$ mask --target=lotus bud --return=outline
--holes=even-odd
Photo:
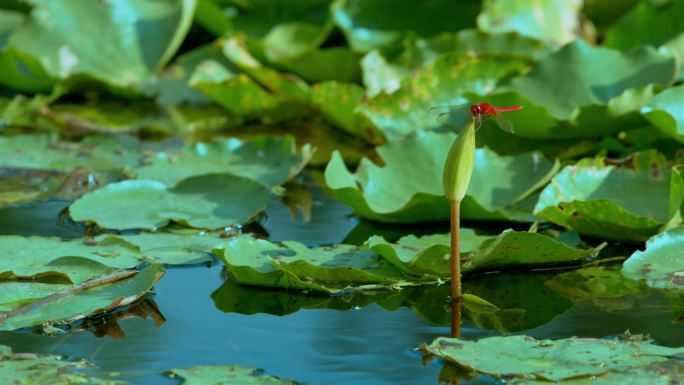
[[[472,120],[463,131],[459,135],[450,148],[445,164],[443,174],[443,185],[445,194],[447,198],[453,201],[459,201],[463,200],[469,185],[473,171],[475,158],[476,141],[475,140],[475,124]]]

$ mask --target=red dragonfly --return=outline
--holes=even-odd
[[[430,112],[436,115],[439,122],[444,123],[448,122],[451,114],[464,114],[469,110],[475,123],[476,128],[480,128],[484,119],[495,118],[500,129],[509,133],[514,133],[513,123],[502,115],[505,112],[520,110],[524,106],[497,107],[485,102],[473,104],[467,104],[452,106],[442,106],[430,108]]]

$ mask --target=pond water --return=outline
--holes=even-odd
[[[387,301],[377,304],[349,305],[346,311],[321,308],[301,310],[282,316],[261,313],[249,315],[222,311],[231,306],[214,300],[211,294],[224,284],[220,263],[210,267],[202,266],[169,269],[157,286],[153,301],[131,309],[118,323],[109,317],[98,325],[99,332],[114,334],[120,338],[98,337],[88,331],[52,336],[0,332],[0,343],[12,346],[15,351],[64,354],[71,358],[86,358],[103,371],[120,373],[121,379],[137,384],[165,384],[174,383],[160,374],[168,369],[207,364],[235,364],[263,368],[270,374],[294,379],[304,384],[392,385],[403,384],[435,384],[442,365],[437,361],[424,365],[412,348],[449,333],[448,314],[438,314],[446,297],[420,292],[413,293],[399,306],[390,306]],[[464,282],[465,292],[471,290],[487,298],[494,297],[525,309],[525,320],[514,331],[537,337],[560,338],[572,336],[611,337],[625,332],[650,334],[659,344],[684,346],[684,324],[675,322],[683,318],[677,309],[684,309],[677,301],[654,292],[647,292],[614,301],[591,299],[574,304],[549,290],[544,284],[554,273],[512,273],[473,276]],[[288,209],[278,203],[270,205],[263,226],[273,240],[295,240],[312,245],[337,242],[352,238],[361,239],[369,226],[352,219],[350,210],[341,203],[327,200],[320,191],[314,191],[315,202],[311,223],[292,218]],[[57,222],[56,218],[67,202],[48,202],[31,207],[0,210],[0,234],[78,236],[78,232]],[[293,311],[304,301],[301,295],[254,290],[245,294],[242,309],[245,314],[274,307],[259,307],[265,298],[275,299],[281,312]],[[495,329],[482,328],[486,323],[466,320],[462,332],[463,338],[472,339],[499,334]],[[144,310],[154,315],[144,319],[131,315]],[[463,383],[478,384],[493,383],[486,378]],[[434,231],[433,227],[423,226],[426,232]],[[152,311],[156,303],[159,313]]]

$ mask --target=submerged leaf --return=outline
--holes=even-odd
[[[297,385],[296,381],[282,379],[266,374],[263,370],[234,365],[215,366],[196,366],[187,368],[170,370],[171,375],[183,378],[182,385],[284,385]]]
[[[583,338],[572,338],[557,340],[539,340],[526,336],[487,337],[476,341],[470,341],[448,338],[439,338],[421,349],[442,358],[470,372],[498,377],[503,376],[513,376],[522,384],[527,379],[545,380],[554,382],[571,380],[578,377],[600,376],[616,373],[631,373],[647,365],[659,363],[672,362],[671,358],[684,356],[684,349],[657,346],[643,339],[610,340]]]
[[[442,169],[450,146],[454,139],[454,134],[439,134],[428,132],[420,132],[411,137],[381,146],[376,149],[386,166],[380,167],[364,158],[354,175],[349,171],[338,153],[334,153],[326,168],[325,175],[326,184],[332,190],[336,197],[354,208],[355,212],[362,217],[388,223],[411,223],[449,219],[449,202],[444,196],[442,185]],[[557,170],[556,166],[535,152],[512,157],[500,156],[485,148],[476,150],[473,176],[466,196],[461,205],[461,217],[467,219],[492,220],[532,220],[528,210],[515,206],[546,183]]]
[[[654,236],[647,241],[645,251],[636,251],[623,263],[622,273],[629,278],[638,280],[643,279],[650,286],[658,288],[675,289],[684,289],[684,252],[682,252],[684,244],[684,227],[679,227]]]
[[[654,150],[635,154],[624,164],[611,164],[603,157],[585,159],[574,165],[565,167],[542,192],[535,209],[536,214],[550,221],[584,234],[611,239],[630,241],[644,240],[656,233],[677,213],[684,199],[681,192],[684,184],[678,170],[668,166],[665,158]]]
[[[265,208],[271,198],[270,190],[259,182],[230,174],[208,174],[186,178],[172,188],[160,182],[148,180],[131,180],[111,184],[85,195],[73,203],[68,209],[74,220],[95,222],[102,227],[112,229],[155,229],[165,226],[172,221],[192,227],[214,229],[247,222]]]

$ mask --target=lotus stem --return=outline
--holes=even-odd
[[[451,250],[450,259],[451,281],[451,295],[452,301],[460,301],[462,293],[461,288],[460,256],[460,200],[450,200],[451,204]]]

